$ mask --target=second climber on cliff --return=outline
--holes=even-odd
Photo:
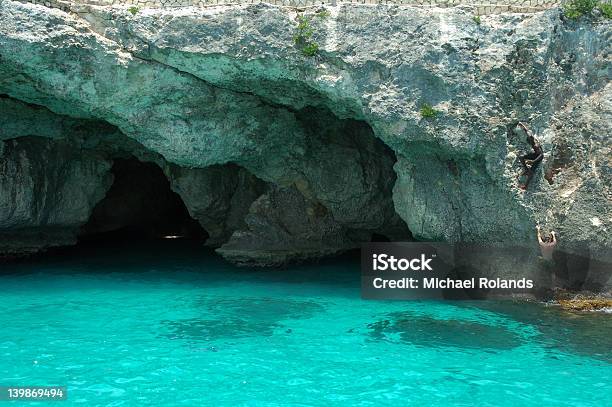
[[[526,190],[532,178],[539,163],[542,162],[544,156],[542,147],[538,140],[533,136],[524,123],[519,122],[517,126],[521,127],[527,136],[527,141],[531,146],[534,152],[520,156],[519,159],[523,167],[523,172],[520,176],[526,176],[525,183],[519,186],[521,189]]]
[[[549,235],[543,236],[541,228],[538,224],[536,227],[538,241],[543,259],[549,262],[553,261],[553,254],[555,247],[557,244],[556,233],[552,230]]]

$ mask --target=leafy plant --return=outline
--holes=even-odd
[[[320,18],[326,18],[330,16],[331,16],[331,14],[329,10],[326,10],[324,9],[316,13],[316,16]]]
[[[478,15],[477,15],[473,17],[473,21],[478,25],[482,24],[481,23],[481,17]]]
[[[303,47],[302,50],[303,55],[311,57],[316,55],[318,53],[319,49],[319,45],[315,42],[311,42]]]
[[[132,15],[136,15],[139,11],[140,10],[139,7],[136,6],[132,6],[127,9],[128,13],[129,11]]]
[[[572,19],[577,19],[586,14],[588,14],[598,5],[598,0],[572,0],[564,5],[564,14],[567,18]]]
[[[432,107],[432,106],[426,103],[425,103],[421,105],[420,112],[422,118],[428,119],[432,119],[436,117],[437,117],[440,112]]]
[[[609,19],[612,19],[612,4],[602,2],[602,3],[599,4],[598,7],[601,11],[603,16]]]
[[[300,15],[298,18],[298,22],[297,31],[294,37],[294,42],[296,46],[300,47],[303,55],[311,57],[317,55],[319,51],[319,46],[312,38],[314,31],[308,18]]]
[[[305,39],[309,39],[313,34],[313,30],[310,24],[310,20],[307,17],[303,16],[299,16],[298,19],[298,36],[303,38]]]

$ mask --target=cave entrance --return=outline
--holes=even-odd
[[[94,208],[89,220],[81,229],[79,241],[106,240],[131,240],[188,238],[194,240],[203,240],[208,236],[197,221],[191,218],[180,196],[171,190],[170,184],[163,172],[156,164],[138,161],[135,157],[126,159],[115,159],[112,169],[114,181],[104,198]]]

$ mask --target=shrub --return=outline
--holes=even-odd
[[[437,117],[440,112],[432,107],[432,106],[426,103],[425,103],[421,105],[420,111],[421,117],[427,119],[431,119]]]
[[[612,4],[604,3],[600,3],[598,6],[598,7],[601,11],[603,16],[609,19],[612,19]]]
[[[132,6],[127,9],[128,13],[129,11],[132,15],[136,15],[139,11],[139,7],[135,6]]]
[[[473,17],[473,21],[478,25],[482,24],[481,23],[481,17],[477,15]]]
[[[319,49],[319,48],[318,44],[314,42],[310,42],[302,48],[302,51],[303,55],[311,57],[316,55],[318,53]]]
[[[303,16],[298,16],[298,33],[306,37],[310,37],[313,33],[312,29],[310,25],[310,21],[307,17]]]
[[[598,0],[572,0],[565,4],[564,9],[564,15],[568,18],[573,19],[577,19],[586,14],[588,14],[598,5]]]
[[[324,9],[316,13],[316,16],[320,18],[326,18],[330,16],[331,15],[330,11]]]
[[[298,22],[297,31],[294,37],[294,42],[296,46],[300,47],[303,55],[311,57],[316,55],[319,51],[319,46],[312,38],[314,31],[312,27],[308,18],[304,16],[298,16]]]

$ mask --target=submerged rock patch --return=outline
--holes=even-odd
[[[197,341],[213,341],[223,339],[233,339],[257,336],[272,336],[278,328],[284,328],[283,321],[294,319],[306,319],[325,308],[321,305],[311,301],[305,301],[286,299],[262,298],[245,297],[236,299],[217,299],[203,298],[199,303],[198,309],[201,309],[202,317],[177,320],[169,320],[161,321],[162,328],[168,332],[163,335],[171,339],[181,339]]]
[[[507,350],[520,346],[523,341],[520,336],[503,326],[495,325],[489,325],[467,320],[443,319],[399,313],[389,314],[389,318],[377,321],[368,325],[370,339],[378,340],[397,341],[417,346],[432,347],[451,347],[480,349],[487,348],[501,350]]]

